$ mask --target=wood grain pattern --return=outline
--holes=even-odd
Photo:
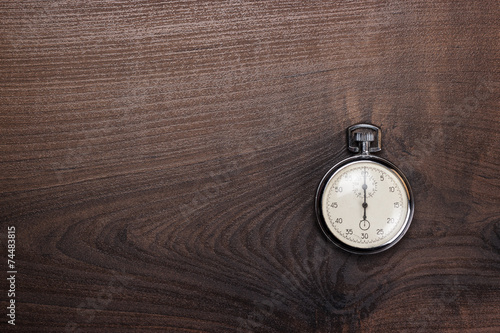
[[[15,329],[2,321],[0,330],[68,332],[491,332],[500,331],[500,178],[499,174],[500,6],[497,1],[254,1],[23,1],[0,2],[0,209],[2,262],[6,256],[6,228],[12,224],[17,229],[17,319]],[[387,252],[367,257],[347,254],[327,243],[316,223],[313,208],[314,191],[324,173],[346,154],[344,129],[357,122],[371,122],[383,128],[384,149],[381,155],[404,169],[416,195],[416,215],[405,239]],[[0,308],[4,322],[7,302],[3,281]]]

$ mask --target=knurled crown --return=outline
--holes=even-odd
[[[360,142],[373,142],[374,140],[374,134],[370,132],[359,132],[355,133],[355,141]]]

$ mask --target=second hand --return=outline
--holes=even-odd
[[[366,201],[366,192],[367,188],[366,181],[366,166],[363,171],[364,181],[364,185],[363,183],[362,188],[364,192],[364,201],[362,205],[363,209],[364,209],[363,220],[366,220],[366,209],[368,205]]]

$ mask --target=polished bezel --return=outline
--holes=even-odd
[[[414,203],[412,191],[408,181],[400,169],[390,162],[385,159],[371,155],[356,155],[340,162],[331,168],[322,179],[318,187],[315,198],[315,206],[316,214],[320,228],[329,240],[339,247],[351,253],[360,254],[372,254],[384,251],[395,245],[406,233],[412,221],[414,210]],[[334,235],[327,226],[325,218],[323,215],[322,204],[322,199],[326,185],[331,178],[343,167],[349,164],[358,161],[368,161],[377,163],[387,168],[394,173],[399,176],[405,188],[408,201],[408,209],[405,220],[396,237],[383,244],[383,245],[371,248],[359,248],[348,245]]]

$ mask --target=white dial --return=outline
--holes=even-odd
[[[404,232],[409,222],[410,200],[409,190],[400,176],[392,169],[378,162],[366,160],[350,162],[341,167],[332,174],[325,185],[321,200],[321,210],[327,228],[337,240],[353,248],[366,249],[372,249],[390,244]]]

